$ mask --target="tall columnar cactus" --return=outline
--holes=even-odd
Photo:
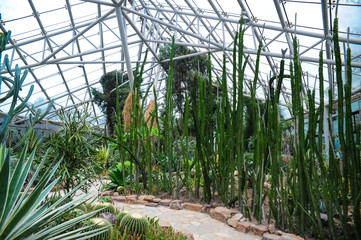
[[[6,101],[11,101],[11,104],[7,114],[6,114],[2,123],[0,127],[0,143],[3,143],[5,140],[9,125],[14,116],[20,113],[26,107],[29,100],[34,90],[34,86],[32,85],[29,90],[26,97],[22,101],[18,106],[17,101],[19,97],[19,93],[22,89],[21,88],[29,70],[25,70],[23,74],[21,74],[21,70],[17,63],[15,67],[15,71],[12,71],[8,55],[6,54],[4,57],[3,63],[1,65],[2,57],[2,53],[9,41],[11,36],[11,31],[9,31],[4,33],[0,33],[0,104]],[[21,144],[25,141],[32,131],[35,124],[42,120],[49,112],[53,102],[48,106],[46,111],[42,114],[40,110],[37,111],[33,108],[31,109],[34,114],[35,112],[35,117],[30,116],[30,122],[31,124],[23,138],[19,142],[14,148],[15,148]],[[9,91],[1,97],[1,91],[3,82],[9,89]],[[10,77],[1,76],[1,72],[6,69],[10,75]],[[1,21],[1,14],[0,19]]]
[[[352,204],[354,206],[353,217],[354,228],[357,239],[361,239],[361,229],[357,226],[361,225],[360,207],[361,197],[361,174],[360,176],[361,169],[360,150],[356,150],[354,131],[354,127],[352,123],[352,111],[351,107],[352,97],[352,78],[351,55],[351,50],[349,47],[346,52],[346,67],[345,65],[346,78],[345,85],[342,79],[342,69],[341,54],[338,35],[338,21],[337,17],[334,21],[334,48],[336,64],[336,78],[338,93],[337,99],[338,123],[338,135],[341,146],[340,150],[342,155],[340,165],[342,168],[342,178],[340,182],[342,185],[341,191],[342,197],[342,209],[341,220],[347,238],[349,235],[347,228],[348,208],[349,204],[348,195],[351,194]]]
[[[24,109],[28,100],[33,92],[34,86],[31,87],[26,97],[21,104],[16,107],[17,101],[21,87],[29,71],[25,70],[22,76],[21,74],[21,69],[16,65],[14,73],[11,70],[11,68],[8,55],[6,54],[4,58],[3,62],[0,66],[0,95],[1,93],[1,86],[4,82],[10,90],[6,94],[6,95],[0,98],[0,104],[12,98],[10,107],[8,112],[9,113],[5,115],[4,120],[0,128],[0,143],[4,142],[5,138],[8,128],[9,123],[10,123],[14,116]],[[2,59],[2,53],[5,49],[6,45],[9,41],[11,35],[11,31],[9,31],[4,33],[0,33],[0,41],[1,45],[0,50],[0,62]],[[1,76],[1,72],[6,68],[12,78]]]

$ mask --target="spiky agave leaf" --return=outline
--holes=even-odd
[[[56,208],[81,186],[81,184],[52,205],[44,204],[44,201],[57,181],[51,181],[53,176],[61,161],[55,163],[40,177],[39,182],[31,193],[28,192],[35,178],[38,178],[39,172],[47,158],[46,154],[28,184],[23,193],[20,192],[23,188],[35,155],[35,149],[26,160],[27,144],[21,154],[13,172],[10,171],[10,158],[11,152],[6,147],[1,145],[0,150],[0,239],[48,239],[59,235],[70,229],[78,223],[93,216],[96,212],[80,216],[56,226],[51,226],[50,223],[59,219],[65,214],[75,208],[75,205],[86,201],[87,195]],[[70,235],[67,239],[79,239],[77,231],[74,235]]]

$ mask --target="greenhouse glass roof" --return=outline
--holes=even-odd
[[[211,53],[213,71],[219,75],[222,68],[223,54],[226,54],[228,72],[231,74],[233,41],[241,16],[246,20],[245,42],[245,54],[251,57],[245,73],[248,81],[253,80],[258,41],[263,41],[257,95],[259,99],[264,99],[267,94],[267,80],[278,72],[282,54],[280,49],[288,49],[285,58],[292,58],[292,40],[296,35],[299,42],[299,54],[303,69],[303,84],[306,89],[318,89],[318,58],[320,49],[324,50],[325,89],[335,85],[332,43],[332,23],[336,15],[340,20],[340,38],[342,52],[345,44],[352,48],[353,90],[359,92],[361,85],[361,2],[357,0],[326,1],[306,0],[229,0],[225,1],[215,0],[62,0],[55,1],[37,0],[1,0],[0,5],[2,19],[0,26],[2,32],[12,30],[12,38],[5,51],[11,60],[12,69],[17,63],[21,69],[28,69],[29,73],[24,83],[20,100],[25,96],[32,84],[35,88],[29,102],[38,108],[43,108],[53,99],[55,104],[46,119],[53,119],[60,108],[70,109],[89,101],[99,124],[104,123],[104,118],[100,110],[92,101],[91,88],[101,88],[99,81],[100,77],[107,72],[114,70],[130,71],[136,67],[136,63],[143,61],[145,50],[149,49],[144,78],[146,84],[155,83],[160,99],[165,85],[166,74],[159,64],[158,52],[161,45],[169,43],[174,35],[176,44],[186,45],[196,51],[194,55]],[[290,81],[283,81],[281,104],[287,107],[290,97]],[[0,104],[0,110],[5,113],[10,105],[10,101]],[[4,84],[1,88],[1,97],[10,90]],[[29,116],[30,107],[19,114],[25,117]],[[9,73],[3,71],[4,77]],[[249,87],[246,80],[245,88]]]

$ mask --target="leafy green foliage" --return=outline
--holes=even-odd
[[[113,188],[115,189],[120,186],[124,186],[126,184],[122,181],[125,177],[126,181],[130,181],[130,163],[129,161],[125,161],[124,164],[124,168],[119,162],[118,164],[113,170],[109,170],[108,173],[108,178],[112,181],[108,184],[107,185],[108,188]]]
[[[63,185],[64,190],[68,192],[84,179],[88,179],[87,183],[82,186],[82,190],[86,192],[90,185],[91,181],[95,180],[96,176],[93,166],[94,158],[90,157],[94,154],[94,146],[99,140],[91,135],[92,129],[90,114],[87,107],[67,112],[61,109],[58,115],[62,129],[50,136],[45,144],[45,148],[51,148],[50,155],[53,156],[59,156],[63,158],[63,162],[59,167],[55,175],[60,178],[59,184]],[[49,162],[45,166],[50,167]]]
[[[200,55],[200,56],[185,58],[175,61],[174,68],[174,74],[173,91],[172,95],[174,100],[174,104],[178,112],[184,115],[185,110],[184,106],[186,93],[189,96],[191,96],[191,90],[193,86],[193,80],[195,75],[205,75],[207,70],[207,59],[206,55]],[[180,45],[174,45],[173,48],[174,53],[173,57],[177,57],[192,54],[196,52],[188,48],[188,47]],[[172,49],[172,45],[168,44],[161,47],[159,51],[159,57],[161,61],[171,58]],[[174,65],[169,61],[165,62],[160,63],[167,73],[169,73],[170,65]]]
[[[109,146],[105,145],[101,145],[100,147],[95,148],[94,163],[94,168],[96,173],[99,174],[104,173],[114,159],[115,157],[115,148],[113,145],[109,144]]]
[[[118,79],[124,82],[128,80],[128,75],[124,75],[119,71],[113,71],[107,73],[100,78],[100,83],[104,92],[101,92],[95,88],[92,89],[93,98],[96,104],[100,107],[102,111],[106,116],[106,123],[109,128],[109,131],[112,135],[114,132],[114,126],[116,123],[116,116],[115,111],[117,99],[115,90],[116,86],[116,78],[118,74]],[[129,84],[127,84],[120,88],[119,89],[119,99],[118,101],[121,109],[123,109],[126,99],[130,91]]]

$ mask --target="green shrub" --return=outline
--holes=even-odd
[[[130,173],[130,163],[129,161],[125,161],[124,166],[125,164],[125,170],[123,170],[122,165],[121,163],[118,163],[116,167],[112,170],[109,170],[108,173],[108,177],[111,182],[107,185],[107,188],[111,188],[115,189],[120,186],[124,186],[125,184],[123,181],[123,174],[125,174],[125,178],[127,182],[129,181]]]

